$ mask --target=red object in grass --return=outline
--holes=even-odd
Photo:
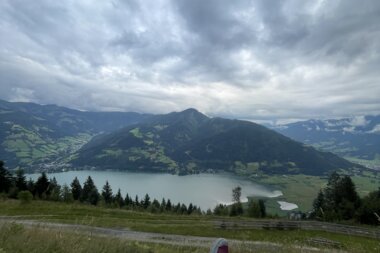
[[[210,250],[210,253],[228,253],[228,243],[225,239],[221,238],[220,238],[215,241]]]

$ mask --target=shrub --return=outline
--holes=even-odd
[[[18,198],[21,202],[21,204],[25,204],[29,203],[32,199],[33,198],[32,194],[28,191],[20,191],[18,194]]]

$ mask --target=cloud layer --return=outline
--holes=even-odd
[[[380,2],[376,0],[350,1],[257,0],[253,1],[205,0],[162,0],[140,1],[136,0],[102,1],[55,1],[43,0],[37,1],[5,0],[0,2],[0,98],[13,101],[30,101],[46,104],[51,103],[84,110],[113,110],[163,113],[193,107],[212,116],[221,116],[254,120],[281,120],[299,118],[321,118],[380,113]]]

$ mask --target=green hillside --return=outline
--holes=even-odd
[[[30,103],[12,103],[0,100],[0,152],[2,159],[4,159],[9,167],[15,167],[20,166],[28,169],[47,165],[52,163],[61,165],[72,159],[73,153],[90,140],[93,136],[103,132],[109,132],[140,121],[150,116],[134,113],[106,112],[83,112],[53,105],[41,105]]]
[[[239,171],[248,171],[248,174],[295,174],[322,175],[334,170],[351,168],[355,165],[330,153],[317,151],[313,148],[302,144],[257,124],[245,121],[216,118],[209,118],[194,109],[189,109],[182,112],[177,112],[164,115],[157,115],[142,123],[132,125],[112,133],[95,137],[79,150],[73,162],[74,166],[93,166],[105,169],[111,168],[125,170],[167,172],[183,174],[211,171],[228,171],[240,174]]]

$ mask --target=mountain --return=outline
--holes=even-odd
[[[31,103],[14,103],[0,100],[0,149],[1,159],[4,160],[9,167],[17,167],[15,166],[28,167],[49,163],[59,160],[63,161],[69,160],[70,156],[84,144],[90,140],[92,136],[105,132],[111,132],[122,127],[142,121],[151,116],[132,112],[87,112],[70,109],[53,105],[42,105]]]
[[[274,127],[273,129],[286,136],[303,143],[314,146],[320,150],[329,151],[346,158],[372,168],[380,169],[380,115],[376,116],[365,116],[339,119],[319,120],[311,120],[293,123]]]
[[[351,168],[355,165],[330,153],[317,151],[312,147],[306,146],[265,127],[251,122],[218,118],[210,118],[192,108],[185,111],[153,116],[145,121],[128,126],[115,132],[98,136],[94,138],[80,149],[72,163],[76,166],[92,166],[98,168],[142,171],[167,172],[183,174],[194,173],[213,170],[230,171],[237,174],[252,175],[264,173],[279,174],[295,174],[302,173],[312,175],[322,175],[334,170]]]

